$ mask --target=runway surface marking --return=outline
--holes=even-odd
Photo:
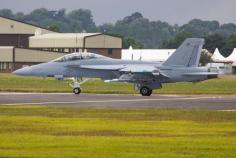
[[[55,92],[57,93],[44,92],[46,93],[42,92],[0,92],[0,95],[76,95],[73,93],[65,93],[67,92],[61,93],[59,93]],[[94,94],[96,93],[81,93],[84,94],[99,95],[103,96],[106,95],[118,96],[123,95],[141,95],[139,94],[114,94],[116,93],[112,94],[114,93],[108,94],[98,93]],[[165,94],[161,94],[159,95],[166,96],[178,96],[180,95]]]
[[[230,109],[226,109],[228,110],[219,110],[217,111],[229,112],[236,112],[236,110]]]
[[[45,93],[41,92],[43,93],[39,92],[0,92],[0,95],[56,95],[54,94],[59,95],[75,95],[72,93]],[[97,95],[101,95],[99,94],[94,94]],[[87,94],[85,93],[84,93],[82,94]],[[116,95],[115,93],[114,95]]]
[[[30,102],[22,103],[8,103],[6,104],[2,103],[2,105],[40,105],[57,104],[69,104],[86,103],[106,103],[123,102],[137,102],[154,101],[166,101],[189,100],[193,100],[210,99],[219,99],[222,97],[218,96],[216,97],[193,97],[177,98],[167,98],[151,99],[129,99],[113,100],[109,100],[87,101],[89,100],[83,101],[78,101],[56,102],[34,102],[28,103]]]

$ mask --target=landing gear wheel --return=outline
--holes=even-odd
[[[150,96],[152,93],[152,89],[149,88],[145,86],[140,89],[140,94],[143,96]]]
[[[73,91],[74,94],[80,94],[81,93],[81,89],[79,88],[74,88]]]

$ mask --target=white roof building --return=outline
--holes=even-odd
[[[152,61],[156,61],[163,62],[167,60],[172,54],[175,50],[176,49],[134,49],[131,47],[128,49],[123,49],[122,52],[121,58],[125,60],[133,60]],[[228,58],[225,57],[220,53],[218,48],[216,48],[211,58],[212,58],[213,62],[216,63],[236,63],[236,48],[234,48],[234,49],[230,56],[226,57]]]
[[[163,62],[167,60],[172,54],[175,50],[176,49],[134,49],[131,47],[128,49],[123,49],[122,52],[122,56],[121,58],[125,60],[134,60],[151,61],[156,61]]]

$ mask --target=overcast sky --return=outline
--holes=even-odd
[[[194,18],[198,18],[206,20],[217,20],[221,23],[230,23],[228,22],[236,23],[236,0],[0,0],[0,9],[11,9],[15,12],[21,11],[27,13],[37,8],[41,8],[43,7],[52,10],[56,10],[64,8],[68,11],[81,8],[86,9],[90,9],[94,17],[94,21],[98,24],[102,24],[108,22],[112,23],[119,19],[120,19],[137,11],[143,14],[143,16],[148,18],[152,20],[160,20],[165,21],[171,24],[183,24]]]

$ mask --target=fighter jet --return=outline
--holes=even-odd
[[[199,67],[200,54],[204,43],[204,39],[198,38],[187,38],[180,46],[164,63],[155,62],[135,61],[115,59],[92,53],[86,52],[81,52],[69,54],[49,62],[22,68],[13,72],[14,74],[26,76],[52,77],[59,78],[75,78],[75,79],[72,85],[74,94],[81,94],[81,82],[78,82],[77,78],[83,77],[88,78],[100,78],[107,82],[124,82],[133,83],[136,90],[138,90],[142,96],[151,96],[153,89],[161,89],[163,83],[186,82],[196,82],[218,77],[217,76],[217,72],[212,72],[208,67]]]

